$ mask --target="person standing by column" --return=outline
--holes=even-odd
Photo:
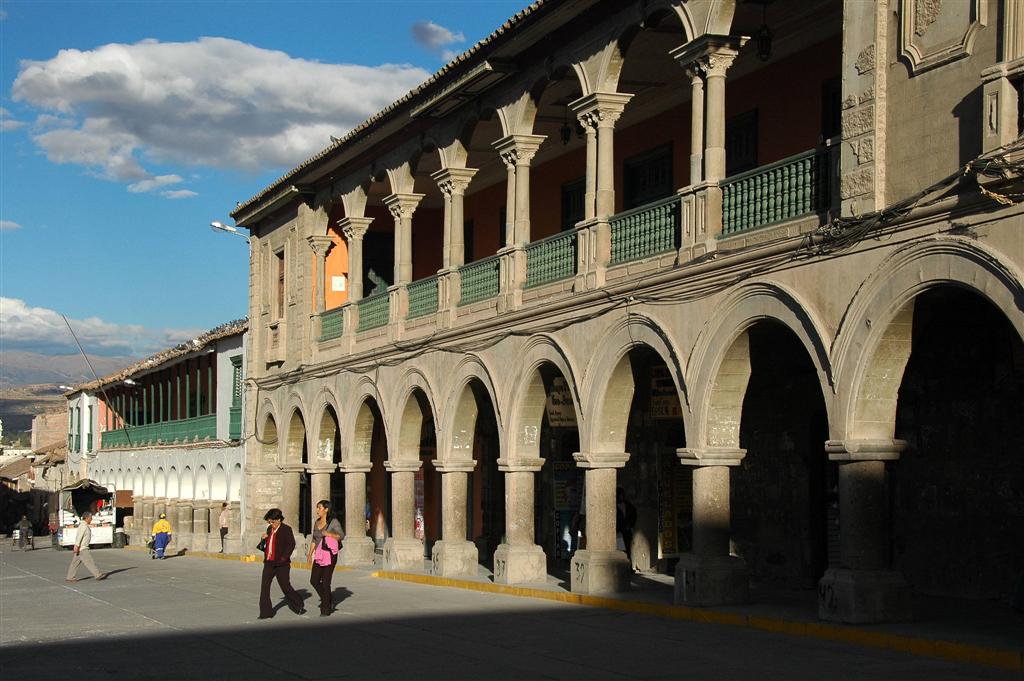
[[[164,513],[160,513],[158,521],[153,526],[152,531],[156,553],[156,559],[165,559],[165,550],[170,541],[172,528]]]
[[[225,543],[229,528],[230,520],[230,514],[228,509],[229,503],[223,502],[218,521],[220,534],[221,546],[219,553],[225,553]]]
[[[344,537],[344,532],[339,521],[332,516],[330,501],[321,499],[316,506],[317,518],[313,526],[308,560],[311,564],[311,573],[310,582],[320,597],[320,616],[329,616],[333,610],[332,579],[341,542]]]
[[[300,615],[306,612],[302,604],[302,599],[290,584],[290,575],[291,555],[295,547],[295,541],[292,529],[283,523],[284,515],[279,508],[271,508],[263,518],[270,523],[266,533],[262,535],[265,556],[264,560],[259,604],[260,610],[259,619],[268,619],[273,617],[275,613],[270,598],[270,586],[275,577],[293,612]]]
[[[107,573],[100,573],[90,555],[91,529],[92,513],[87,511],[83,515],[76,532],[76,538],[73,547],[73,557],[66,576],[66,581],[72,583],[77,582],[77,572],[80,565],[84,564],[98,582],[107,578]]]

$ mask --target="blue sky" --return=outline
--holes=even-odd
[[[527,1],[469,0],[394,2],[332,2],[0,2],[0,348],[59,354],[74,350],[59,314],[68,316],[92,353],[143,356],[246,313],[247,251],[243,240],[209,230],[211,219],[229,223],[228,212],[274,179],[401,95],[523,8]]]

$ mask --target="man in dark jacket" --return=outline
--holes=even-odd
[[[260,609],[259,619],[272,618],[275,613],[270,597],[270,585],[275,577],[292,611],[300,615],[306,612],[302,603],[302,599],[290,584],[290,568],[291,556],[295,546],[295,540],[292,528],[283,523],[284,517],[281,509],[271,508],[263,518],[270,524],[263,536],[264,552],[264,559],[260,599],[259,603]]]

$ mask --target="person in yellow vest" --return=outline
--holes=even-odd
[[[152,531],[156,553],[156,558],[161,559],[165,558],[165,550],[171,539],[171,534],[172,528],[170,524],[166,519],[166,514],[161,513],[158,520],[154,525]]]

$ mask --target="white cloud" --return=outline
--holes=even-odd
[[[0,297],[0,326],[3,330],[4,348],[14,350],[27,350],[44,354],[63,354],[77,351],[77,347],[60,314],[52,309],[30,306],[20,299]],[[123,354],[140,356],[147,355],[195,337],[203,331],[198,329],[149,329],[139,325],[121,325],[105,322],[95,316],[79,320],[69,320],[76,334],[88,353],[107,355]]]
[[[0,130],[4,131],[17,129],[25,125],[25,123],[11,117],[11,113],[7,109],[0,107]]]
[[[0,220],[0,231],[11,231],[21,229],[22,225],[16,222],[9,220]]]
[[[162,43],[151,39],[133,44],[108,44],[89,51],[65,49],[48,61],[23,61],[11,91],[14,99],[75,122],[73,127],[43,131],[32,137],[52,162],[80,164],[108,179],[137,183],[155,180],[157,176],[145,168],[152,163],[173,163],[257,171],[293,166],[329,145],[331,136],[340,136],[411,89],[430,74],[410,65],[327,64],[305,60],[230,39],[209,37],[186,43]]]
[[[464,33],[454,31],[431,21],[418,21],[411,26],[411,33],[414,40],[423,47],[429,51],[440,54],[449,54],[451,50],[441,53],[441,48],[452,43],[461,43],[465,41]]]
[[[169,199],[177,199],[190,198],[198,195],[198,193],[194,191],[185,189],[179,190],[170,190],[161,192],[160,195]]]
[[[163,186],[180,183],[184,180],[181,176],[174,174],[157,176],[128,185],[128,191],[134,193],[139,193],[148,192]]]

